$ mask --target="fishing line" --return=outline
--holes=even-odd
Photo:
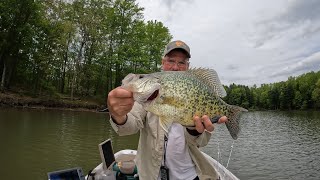
[[[235,140],[233,140],[231,147],[230,154],[229,152],[229,157],[227,163],[226,168],[227,170],[231,157],[232,152],[234,145],[233,147]],[[226,173],[227,172],[224,172],[224,178]]]
[[[222,166],[223,162],[222,161],[222,156],[220,150],[220,145],[219,138],[217,138],[218,150],[218,159],[217,157],[218,163],[218,168],[219,168],[218,172],[222,171],[223,169],[222,168],[223,164]]]
[[[222,154],[220,148],[220,143],[219,139],[221,138],[217,138],[218,152],[218,156],[217,161],[219,162],[218,167],[219,171],[220,170],[219,172],[224,172],[223,176],[225,179],[226,173],[227,172],[221,167],[223,167],[222,156]],[[234,139],[232,142],[231,149],[229,153],[229,155],[226,166],[225,167],[226,170],[228,169],[228,166],[230,162],[231,156],[232,154],[235,141]]]

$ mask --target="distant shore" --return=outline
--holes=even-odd
[[[67,110],[84,111],[88,111],[97,112],[103,110],[101,109],[105,109],[105,105],[102,104],[93,100],[87,100],[79,98],[75,98],[75,100],[71,100],[70,98],[63,98],[41,97],[34,97],[23,95],[17,93],[11,92],[0,92],[0,109],[1,107],[12,108],[19,108],[42,109],[54,109]]]

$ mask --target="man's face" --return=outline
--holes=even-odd
[[[180,51],[179,51],[174,50],[167,54],[167,56],[162,59],[162,70],[165,71],[186,71],[189,67],[189,61],[186,54]]]

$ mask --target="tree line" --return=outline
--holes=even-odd
[[[143,10],[135,0],[44,0],[1,0],[0,5],[0,71],[1,89],[5,90],[14,87],[25,89],[35,95],[60,93],[69,94],[71,98],[75,96],[96,96],[105,97],[106,93],[120,84],[125,75],[132,72],[143,73],[158,71],[163,49],[172,38],[167,27],[158,21],[144,21]]]
[[[160,70],[160,62],[164,47],[172,38],[168,28],[158,21],[144,21],[143,10],[135,0],[5,0],[1,0],[0,5],[0,85],[1,91],[12,88],[24,89],[36,96],[43,94],[67,94],[72,100],[74,96],[95,96],[104,99],[109,91],[120,84],[123,77],[129,73],[148,73]],[[251,87],[233,84],[225,87],[228,95],[225,99],[228,103],[238,105],[250,109],[267,109],[276,110],[281,109],[285,110],[298,109],[314,109],[320,107],[320,72],[311,72],[297,77],[290,77],[287,81]]]
[[[225,99],[229,104],[234,104],[250,109],[280,110],[293,110],[320,109],[320,71],[316,72],[311,72],[301,75],[297,77],[289,77],[287,81],[280,82],[267,84],[262,84],[259,88],[255,85],[252,87],[241,85],[232,84],[228,86],[224,86],[227,92]]]

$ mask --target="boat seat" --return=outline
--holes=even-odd
[[[133,161],[121,161],[117,163],[118,166],[121,173],[126,174],[134,174],[136,173],[135,170],[136,169],[135,162]]]
[[[130,161],[121,161],[114,163],[113,167],[113,171],[117,172],[116,173],[116,179],[119,180],[137,180],[138,178],[138,171],[134,161],[132,160],[128,160]]]

